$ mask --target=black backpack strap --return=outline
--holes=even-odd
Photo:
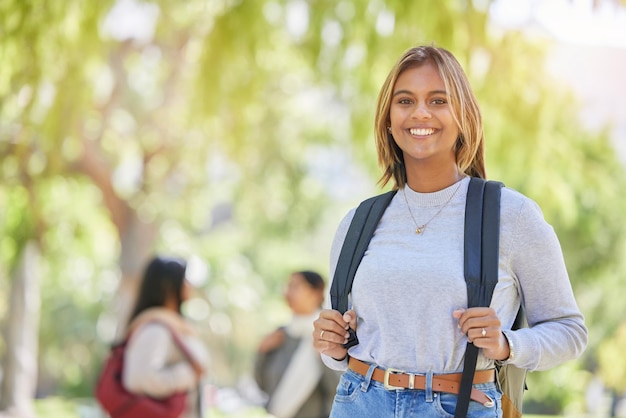
[[[375,230],[386,208],[395,194],[395,190],[368,199],[362,202],[357,208],[348,230],[339,256],[330,290],[332,308],[344,314],[348,309],[348,296],[350,292],[356,271],[367,248]]]
[[[465,220],[464,265],[468,296],[468,307],[489,306],[493,292],[498,280],[499,238],[500,216],[500,199],[502,183],[471,178],[467,194]],[[478,348],[473,344],[468,342],[466,350],[460,390],[455,413],[455,418],[465,418],[467,413],[478,354]]]

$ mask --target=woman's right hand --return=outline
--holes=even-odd
[[[343,316],[336,310],[327,310],[321,310],[319,317],[314,322],[313,341],[314,347],[318,352],[326,355],[338,360],[343,360],[347,354],[347,349],[342,346],[348,341],[349,334],[347,329],[351,328],[356,331],[356,314],[354,310],[349,310],[345,312]]]

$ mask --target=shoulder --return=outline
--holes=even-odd
[[[338,229],[346,231],[354,218],[356,214],[366,215],[375,206],[383,209],[390,204],[391,201],[396,194],[395,190],[370,197],[364,200],[357,206],[350,209],[341,221]]]
[[[136,363],[143,363],[146,361],[152,361],[153,358],[162,359],[166,357],[171,348],[174,343],[168,328],[163,324],[155,322],[147,322],[136,327],[129,335],[127,347],[125,351],[125,357]]]
[[[153,342],[154,344],[163,343],[163,342],[171,339],[171,333],[169,327],[162,323],[155,321],[150,322],[146,322],[137,326],[132,333],[130,337],[130,341],[148,342]]]
[[[538,245],[551,241],[556,241],[556,235],[553,227],[547,222],[541,209],[537,202],[514,189],[507,187],[502,188],[501,207],[501,228],[502,232],[501,237],[506,240],[507,235],[517,246],[522,242],[535,243],[532,245]]]
[[[539,218],[543,220],[543,214],[538,204],[532,199],[516,190],[509,187],[503,187],[501,197],[501,215],[505,221],[507,219],[509,220],[521,218]]]
[[[361,202],[359,206],[362,207],[368,207],[378,203],[379,204],[384,205],[388,204],[391,199],[395,196],[397,190],[393,190],[386,192],[370,197]]]
[[[354,207],[347,212],[341,220],[338,226],[338,231],[336,232],[343,231],[344,236],[356,212],[357,207]]]
[[[361,216],[361,224],[365,224],[363,213],[367,211],[372,205],[376,204],[385,205],[389,204],[389,198],[393,197],[394,192],[388,192],[370,197],[364,200],[357,206],[350,209],[344,216],[339,223],[336,229],[331,248],[331,265],[335,264],[338,258],[340,250],[345,240],[351,225],[356,216]]]
[[[161,307],[153,307],[145,310],[136,317],[131,323],[129,327],[129,331],[131,333],[145,325],[152,324],[156,324],[168,332],[173,331],[180,335],[195,335],[195,331],[192,325],[186,321],[184,317],[179,313],[172,310]]]

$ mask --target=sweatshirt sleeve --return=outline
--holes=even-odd
[[[587,329],[584,323],[584,318],[577,305],[571,285],[560,244],[552,226],[546,222],[540,209],[532,200],[526,199],[521,206],[516,218],[509,250],[510,257],[509,266],[521,289],[521,297],[525,307],[529,327],[506,333],[515,353],[511,364],[531,370],[544,370],[580,356],[587,345]]]
[[[190,364],[181,356],[178,361],[172,361],[173,355],[173,350],[178,350],[169,330],[161,324],[151,323],[140,327],[133,334],[127,346],[124,359],[123,384],[130,391],[145,394],[157,398],[163,398],[177,392],[192,390],[196,384],[196,376]]]

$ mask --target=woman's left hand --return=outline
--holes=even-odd
[[[462,332],[467,335],[468,341],[473,343],[475,346],[483,349],[483,353],[487,358],[495,360],[504,360],[509,358],[510,352],[509,344],[501,329],[501,323],[496,314],[494,309],[485,307],[476,307],[467,309],[461,309],[453,311],[453,317],[458,319],[458,325]]]

